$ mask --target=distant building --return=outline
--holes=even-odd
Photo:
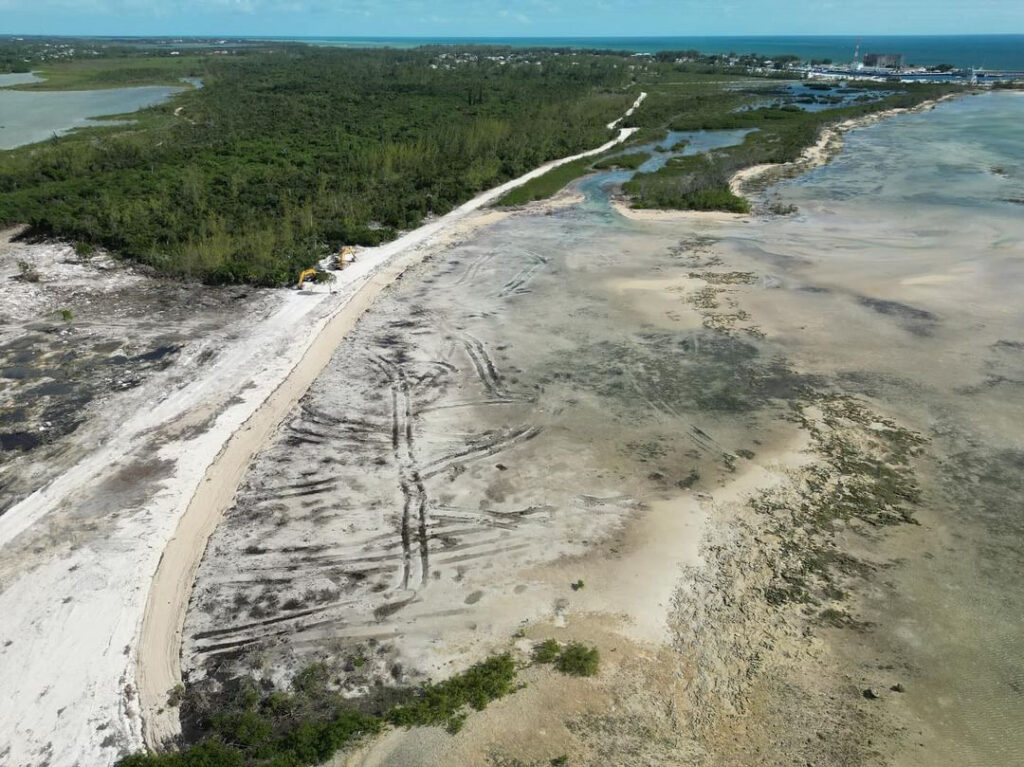
[[[886,68],[902,68],[903,64],[903,54],[898,54],[865,53],[863,57],[863,65],[867,67]]]

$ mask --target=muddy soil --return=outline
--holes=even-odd
[[[539,218],[514,218],[422,264],[368,313],[251,472],[238,503],[214,535],[200,571],[186,629],[185,666],[193,682],[209,672],[232,674],[260,663],[281,677],[326,653],[364,659],[343,681],[354,694],[377,682],[414,681],[469,662],[494,637],[511,635],[521,623],[559,609],[568,582],[555,589],[537,581],[536,568],[607,546],[655,500],[712,486],[778,438],[777,410],[804,382],[759,346],[760,337],[727,306],[730,275],[708,266],[698,243],[656,238],[641,249],[621,230],[586,236],[573,210]],[[679,318],[652,317],[635,300],[629,281],[652,271],[672,273],[687,284],[676,301]],[[700,307],[700,296],[717,295],[725,308]],[[698,266],[712,268],[702,278],[688,276]]]
[[[169,373],[176,364],[201,367],[218,353],[215,336],[254,308],[260,297],[245,289],[217,289],[154,278],[100,254],[80,258],[69,245],[8,241],[8,232],[0,238],[0,388],[0,514],[51,479],[102,440],[102,421],[117,418],[117,401],[158,373]],[[71,438],[86,425],[90,433]]]

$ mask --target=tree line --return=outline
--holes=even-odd
[[[453,68],[437,67],[437,50],[363,51],[283,46],[233,57],[208,57],[203,64],[203,87],[139,114],[136,125],[90,130],[0,154],[0,224],[29,223],[33,234],[91,243],[152,266],[161,272],[216,283],[284,284],[326,252],[343,244],[374,245],[420,223],[426,215],[445,213],[478,192],[516,176],[544,162],[601,144],[611,135],[605,125],[630,105],[629,76],[616,57],[593,55],[566,57],[538,54],[532,60],[504,64],[484,58]],[[145,65],[145,58],[111,63],[111,69]]]

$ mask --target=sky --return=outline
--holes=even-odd
[[[346,36],[481,37],[767,35],[867,35],[1024,33],[1024,0],[706,0],[432,0],[0,0],[0,34],[109,35]]]

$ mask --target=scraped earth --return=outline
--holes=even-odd
[[[338,765],[545,764],[568,754],[570,764],[861,764],[890,760],[904,749],[908,718],[894,686],[913,675],[899,653],[875,650],[863,595],[879,595],[925,518],[916,472],[926,440],[897,416],[925,423],[903,397],[879,397],[878,381],[904,368],[907,354],[919,365],[952,337],[942,309],[888,290],[850,264],[824,263],[790,239],[781,253],[763,247],[748,220],[635,224],[571,189],[573,204],[514,214],[411,269],[364,317],[252,467],[235,505],[209,541],[187,615],[183,657],[186,685],[209,701],[241,676],[280,689],[312,661],[326,662],[334,686],[370,708],[385,690],[443,678],[500,649],[528,664],[532,642],[550,637],[596,644],[604,661],[597,680],[570,680],[544,667],[521,671],[526,688],[471,717],[455,737],[434,727],[392,732],[334,760]],[[899,269],[921,269],[909,251]],[[842,322],[822,322],[823,304]]]
[[[620,534],[658,500],[735,470],[758,407],[791,388],[797,380],[738,338],[684,322],[682,333],[652,329],[628,302],[607,303],[617,275],[636,273],[626,238],[603,243],[581,238],[572,208],[545,217],[514,217],[422,264],[376,304],[336,352],[331,363],[253,467],[237,502],[213,537],[200,570],[186,627],[184,666],[190,681],[239,673],[257,660],[281,679],[324,654],[374,659],[346,677],[345,686],[355,695],[375,681],[391,684],[432,677],[477,658],[493,638],[510,636],[522,624],[559,609],[568,582],[545,583],[537,571],[554,562],[573,561]],[[667,626],[625,605],[634,634],[658,642],[668,634]],[[695,555],[696,526],[691,551],[680,541],[680,557],[664,562],[670,595],[673,567]],[[724,385],[735,364],[749,376],[740,387]],[[771,441],[779,430],[768,417],[759,436]],[[696,507],[679,511],[697,524],[701,512]],[[664,259],[663,252],[643,254],[644,264]]]
[[[43,485],[95,446],[117,423],[110,410],[111,399],[140,395],[134,391],[159,372],[174,376],[174,367],[201,367],[213,359],[235,320],[266,308],[268,296],[245,289],[215,289],[154,278],[102,255],[78,256],[70,245],[9,241],[18,230],[0,233],[0,279],[3,283],[3,302],[0,306],[0,464],[0,514]]]
[[[325,296],[200,286],[159,279],[98,254],[81,258],[68,244],[9,241],[11,232],[0,246],[2,293],[0,428],[4,442],[0,459],[0,657],[6,695],[0,701],[0,729],[4,734],[3,757],[13,765],[108,763],[141,742],[141,726],[134,680],[134,644],[152,572],[184,504],[199,480],[207,460],[287,367],[294,343],[290,330],[318,320]]]

